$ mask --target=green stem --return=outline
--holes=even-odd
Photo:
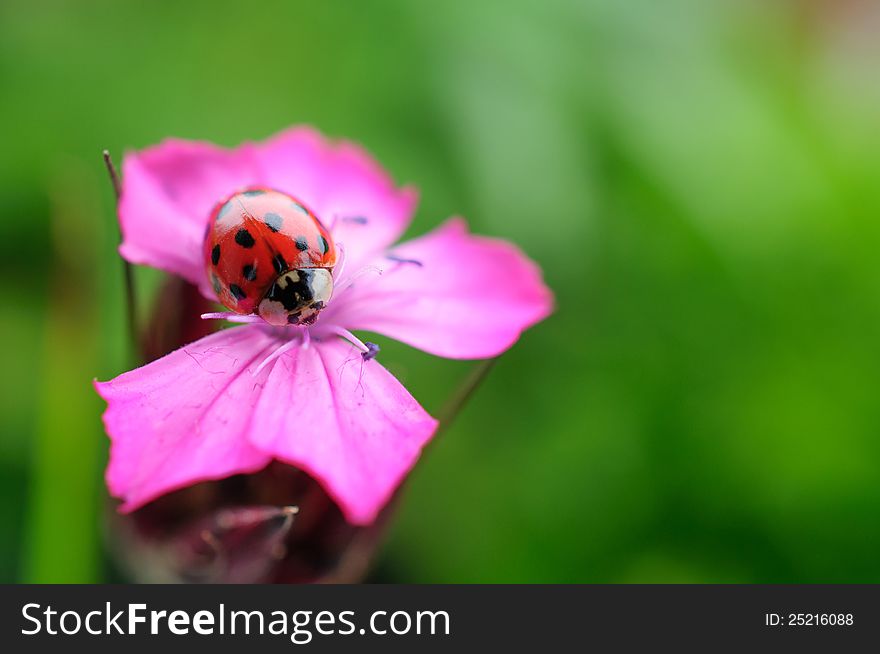
[[[449,398],[439,415],[439,424],[433,440],[442,432],[449,428],[475,392],[483,382],[497,361],[498,357],[481,361],[472,368],[463,382]]]
[[[136,297],[132,265],[122,257],[126,298],[126,313],[127,323],[131,344],[135,351],[139,349],[140,344],[136,310]],[[114,191],[117,216],[122,192],[121,180],[108,150],[104,149],[103,154],[103,159],[109,175]],[[119,234],[122,241],[121,226]]]

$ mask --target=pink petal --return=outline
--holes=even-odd
[[[553,308],[553,296],[542,280],[541,270],[515,246],[502,240],[470,235],[463,219],[452,219],[431,233],[393,248],[393,259],[379,258],[372,263],[381,273],[357,275],[351,288],[339,292],[320,319],[352,329],[377,332],[439,356],[458,359],[486,358],[496,356],[511,346],[525,329],[548,316]]]
[[[301,468],[317,479],[340,506],[349,521],[356,524],[369,524],[416,461],[422,448],[434,432],[437,424],[394,377],[375,360],[364,362],[358,350],[338,338],[327,337],[320,341],[313,340],[309,349],[297,348],[282,355],[275,363],[255,408],[249,438],[254,445],[281,460]]]
[[[386,248],[397,240],[408,226],[417,202],[417,193],[410,187],[399,189],[376,161],[358,145],[344,141],[333,142],[325,139],[316,131],[305,127],[297,127],[283,132],[257,147],[257,157],[261,165],[264,184],[295,196],[306,203],[331,230],[335,241],[345,245],[347,265],[360,265],[372,255]]]
[[[261,387],[265,382],[268,372],[252,375],[268,350],[277,342],[259,327],[247,326],[221,330],[147,365],[124,374],[108,382],[95,384],[99,394],[109,403],[103,421],[112,443],[106,478],[111,493],[124,500],[121,510],[131,511],[165,493],[200,481],[220,478],[239,473],[253,472],[264,467],[272,457],[251,445],[245,437]]]
[[[216,203],[241,187],[257,182],[257,169],[253,159],[252,146],[244,146],[236,150],[225,150],[208,143],[170,139],[140,152],[127,154],[123,163],[123,190],[118,212],[124,238],[119,253],[131,262],[159,268],[178,275],[195,284],[204,286],[204,265],[201,248],[210,212]]]

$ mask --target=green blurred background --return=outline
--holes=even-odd
[[[504,356],[458,420],[417,467],[374,579],[413,582],[880,582],[880,75],[880,11],[875,1],[672,0],[258,3],[5,0],[0,7],[0,266],[3,272],[0,474],[0,581],[98,581],[109,578],[101,532],[107,443],[91,378],[108,379],[130,365],[112,199],[99,152],[144,147],[170,135],[234,145],[301,122],[362,143],[401,181],[419,186],[423,198],[410,234],[425,232],[453,213],[465,215],[476,231],[514,240],[541,263],[559,309]],[[382,339],[383,360],[435,414],[472,364],[439,360]],[[137,271],[142,290],[157,276]]]

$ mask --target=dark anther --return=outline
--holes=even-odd
[[[380,351],[380,347],[376,344],[371,342],[366,342],[363,344],[367,347],[367,351],[362,353],[362,357],[364,361],[369,361],[376,357]]]
[[[387,254],[386,258],[392,261],[400,263],[411,264],[421,267],[423,266],[423,263],[419,260],[403,258],[392,254]]]

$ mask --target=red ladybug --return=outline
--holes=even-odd
[[[219,301],[233,312],[243,314],[257,313],[271,325],[311,324],[330,299],[333,288],[332,269],[337,261],[337,251],[329,233],[316,216],[297,199],[275,190],[254,187],[238,192],[216,206],[212,213],[204,240],[204,255],[207,272]]]

